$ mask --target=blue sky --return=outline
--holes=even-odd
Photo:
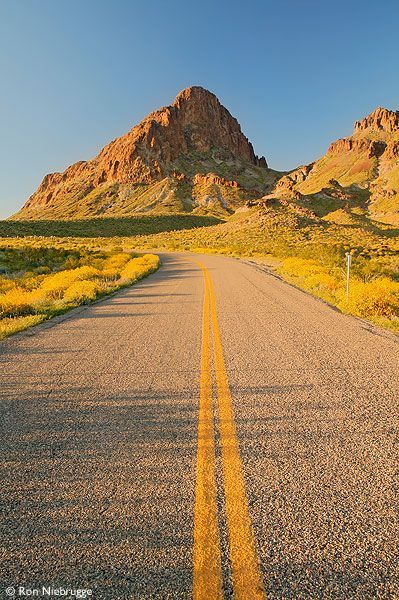
[[[75,161],[93,157],[103,145],[128,130],[149,112],[172,101],[178,91],[190,85],[201,85],[213,91],[238,120],[258,153],[265,155],[271,167],[288,169],[310,161],[324,153],[331,140],[350,134],[354,121],[380,105],[399,110],[399,2],[395,0],[366,1],[282,0],[229,1],[129,0],[0,0],[0,170],[1,174],[0,219],[18,210],[47,172],[62,170]]]

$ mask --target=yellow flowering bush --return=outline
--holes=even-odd
[[[389,277],[375,277],[367,282],[356,277],[352,277],[350,281],[348,300],[346,296],[345,270],[336,267],[329,269],[314,260],[298,258],[287,258],[282,264],[279,270],[282,275],[287,276],[289,280],[299,284],[302,288],[324,299],[334,303],[343,311],[359,317],[367,318],[386,325],[389,321],[392,326],[399,320],[399,282]]]
[[[335,277],[326,272],[319,272],[318,274],[314,273],[310,275],[305,278],[306,287],[310,290],[314,290],[317,289],[321,291],[325,290],[326,291],[332,293],[336,292],[339,287],[339,283]]]
[[[99,284],[94,281],[82,280],[84,281],[77,281],[67,288],[64,294],[63,299],[66,303],[76,303],[80,304],[86,302],[93,301],[101,290]]]
[[[368,282],[354,279],[350,284],[350,290],[348,302],[343,291],[338,294],[339,307],[343,310],[360,317],[390,317],[399,316],[399,283],[387,277],[380,277]]]
[[[35,290],[33,291],[27,291],[19,287],[15,287],[0,295],[0,318],[9,317],[20,316],[34,313],[43,303],[43,296]]]
[[[109,257],[103,261],[101,268],[101,277],[107,281],[116,281],[120,277],[121,273],[131,258],[131,255],[122,252],[118,252],[118,253]]]
[[[316,275],[322,273],[328,274],[328,270],[315,260],[291,257],[284,260],[280,270],[283,273],[290,276],[303,277],[307,277],[312,275]]]
[[[15,285],[14,281],[0,276],[0,293],[3,293],[15,287]]]
[[[38,315],[32,315],[19,317],[7,318],[0,318],[0,340],[12,334],[22,331],[27,328],[37,324],[46,319],[45,315],[40,314]]]
[[[47,296],[54,299],[61,299],[65,290],[69,288],[74,282],[79,281],[88,280],[98,276],[100,272],[95,268],[88,266],[84,266],[69,270],[61,271],[53,275],[47,276],[42,283],[40,287]]]
[[[155,271],[159,265],[159,257],[157,256],[147,254],[141,257],[131,259],[120,273],[120,283],[123,285],[134,282]]]
[[[80,304],[91,302],[96,299],[99,295],[109,293],[123,286],[133,283],[157,269],[159,265],[159,257],[152,255],[136,256],[131,253],[123,252],[118,248],[116,253],[82,250],[80,256],[77,252],[71,257],[65,251],[61,257],[56,252],[48,248],[43,252],[39,249],[33,255],[34,261],[41,260],[40,267],[32,267],[32,260],[30,261],[31,269],[21,270],[24,258],[31,259],[32,253],[18,250],[15,272],[10,271],[10,276],[0,276],[0,339],[44,320]],[[52,267],[58,270],[53,272],[50,266],[43,265],[44,259],[54,257],[59,261]],[[7,248],[8,256],[11,256],[11,250]]]

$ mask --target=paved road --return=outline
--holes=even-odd
[[[339,313],[253,265],[223,257],[164,254],[162,268],[145,281],[98,304],[82,309],[58,324],[43,326],[0,344],[2,448],[1,563],[2,586],[92,588],[94,599],[167,599],[212,597],[259,598],[327,598],[346,599],[399,598],[398,503],[399,339]]]

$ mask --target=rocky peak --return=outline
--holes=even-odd
[[[148,183],[162,178],[169,174],[169,165],[184,155],[188,155],[193,152],[206,153],[218,150],[233,158],[245,161],[258,166],[268,167],[264,157],[259,158],[255,155],[252,145],[242,132],[239,123],[219,101],[215,95],[202,87],[194,86],[180,92],[173,103],[150,114],[127,134],[112,142],[101,151],[98,157],[99,182],[111,180],[134,183]]]
[[[46,176],[37,190],[26,203],[25,208],[35,208],[61,202],[72,194],[82,198],[100,185],[106,183],[114,183],[134,185],[150,185],[174,174],[181,170],[176,166],[182,157],[191,158],[198,155],[211,156],[216,159],[237,161],[258,167],[268,168],[265,158],[256,156],[252,145],[242,132],[239,123],[221,103],[214,94],[199,86],[193,86],[181,91],[170,106],[163,107],[151,113],[127,133],[105,146],[95,158],[72,165],[62,173],[55,173]]]
[[[207,152],[213,149],[218,148],[228,152],[234,158],[241,159],[256,165],[267,166],[264,156],[260,159],[255,155],[252,145],[242,132],[239,123],[221,103],[213,93],[199,86],[193,86],[181,91],[177,96],[171,106],[165,107],[151,114],[143,122],[152,121],[152,148],[159,147],[164,150],[162,154],[167,162],[175,160],[179,155],[193,152]],[[170,156],[165,150],[165,146],[171,150]],[[177,143],[173,144],[171,138],[175,138]]]
[[[378,107],[371,113],[362,120],[355,122],[354,133],[368,129],[375,131],[384,131],[390,133],[397,131],[399,131],[399,111],[392,111],[382,107]]]

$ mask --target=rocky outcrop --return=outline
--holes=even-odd
[[[275,189],[277,193],[288,193],[295,196],[294,189],[296,185],[306,180],[313,167],[314,162],[309,164],[301,166],[296,169],[288,174],[282,177],[278,181]]]
[[[368,158],[377,157],[381,156],[385,150],[386,146],[386,143],[374,140],[350,138],[343,138],[331,143],[327,151],[327,154],[333,154],[337,155],[345,152],[349,152],[353,150],[363,152],[363,151],[367,154]]]
[[[331,198],[335,198],[343,200],[351,200],[351,194],[344,187],[340,185],[338,181],[334,179],[330,179],[327,186],[321,189],[320,193],[325,195]]]
[[[254,166],[267,167],[266,159],[255,155],[252,145],[242,132],[239,123],[219,101],[215,95],[201,87],[191,87],[180,92],[171,106],[164,107],[152,113],[125,135],[109,143],[94,159],[76,163],[61,173],[46,175],[38,189],[29,199],[24,208],[29,209],[39,208],[55,201],[62,202],[64,197],[71,193],[83,196],[101,184],[108,182],[117,182],[123,184],[152,184],[173,174],[178,177],[185,176],[175,170],[174,163],[183,155],[189,155],[193,153],[216,153],[221,151],[224,157],[235,159]]]
[[[386,145],[386,149],[384,153],[384,158],[390,160],[395,160],[399,159],[399,141],[396,141],[389,143]]]
[[[212,173],[206,175],[196,174],[193,179],[193,185],[203,185],[214,184],[221,185],[227,187],[238,188],[240,187],[237,181],[232,181],[216,175]]]
[[[212,93],[200,87],[191,87],[180,92],[173,103],[150,114],[126,134],[107,144],[95,158],[73,164],[63,172],[46,175],[38,189],[14,218],[75,218],[79,216],[130,214],[138,212],[175,212],[199,210],[230,213],[248,202],[271,201],[275,198],[282,202],[295,203],[325,202],[326,198],[366,205],[374,216],[387,213],[399,213],[399,188],[397,182],[399,154],[399,112],[378,108],[365,118],[355,123],[353,135],[333,142],[321,159],[287,173],[276,172],[268,168],[266,160],[255,155],[252,145],[242,132],[238,122]]]
[[[359,121],[355,122],[354,132],[364,131],[368,129],[375,131],[384,131],[388,133],[392,133],[399,130],[399,111],[392,111],[378,106],[370,115]]]

